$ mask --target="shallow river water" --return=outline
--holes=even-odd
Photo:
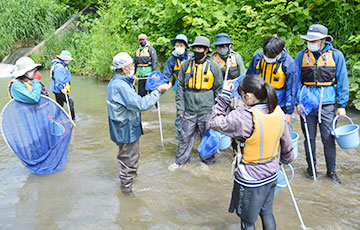
[[[7,146],[1,136],[0,143],[0,229],[75,229],[79,230],[98,229],[159,229],[188,229],[205,230],[240,229],[240,220],[236,215],[227,212],[233,184],[230,172],[231,168],[232,154],[229,150],[217,154],[217,163],[208,168],[201,166],[196,150],[199,140],[195,144],[191,163],[172,173],[166,168],[174,161],[177,143],[174,137],[175,133],[174,122],[175,117],[174,92],[170,91],[161,97],[160,101],[165,143],[164,150],[161,146],[157,113],[150,110],[143,113],[142,117],[145,135],[140,138],[140,155],[138,175],[134,183],[134,195],[126,196],[121,193],[119,187],[117,155],[117,146],[110,140],[107,120],[106,99],[106,84],[87,77],[73,76],[71,96],[74,100],[77,117],[65,169],[54,174],[42,176],[32,174],[24,167],[16,156]],[[326,169],[322,145],[318,134],[317,142],[318,180],[315,182],[305,177],[306,165],[302,135],[298,115],[293,115],[294,130],[299,133],[299,156],[293,164],[295,171],[295,177],[291,185],[306,226],[312,229],[360,229],[360,158],[359,149],[343,150],[337,147],[337,172],[344,185],[335,184],[325,177]],[[283,188],[275,197],[274,212],[278,230],[302,229],[287,188]],[[0,78],[0,106],[4,106],[8,100],[7,87],[10,78]],[[360,124],[360,112],[348,110],[348,113],[355,123]],[[44,71],[43,77],[44,84],[49,85],[48,71]],[[258,218],[257,228],[261,230],[261,223]],[[341,120],[340,125],[347,122]]]

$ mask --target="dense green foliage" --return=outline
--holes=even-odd
[[[11,52],[11,50],[15,48],[16,44],[28,44],[30,45],[37,41],[40,41],[53,32],[65,22],[70,16],[72,12],[68,10],[68,7],[62,7],[53,0],[0,0],[0,58]]]
[[[109,67],[115,54],[121,51],[126,51],[133,55],[137,46],[137,34],[146,33],[151,43],[158,52],[160,70],[170,53],[171,47],[169,40],[179,33],[187,34],[190,44],[197,35],[206,35],[213,43],[216,33],[227,32],[233,40],[234,44],[233,48],[242,55],[247,67],[256,51],[261,50],[264,39],[272,34],[276,34],[285,40],[288,51],[294,57],[306,44],[298,35],[306,34],[309,24],[320,23],[326,25],[334,39],[333,45],[344,53],[348,65],[351,96],[351,102],[360,110],[360,35],[356,33],[360,30],[360,0],[269,0],[263,1],[247,0],[125,0],[108,0],[104,1],[96,1],[100,7],[98,13],[100,17],[96,18],[88,15],[82,18],[82,30],[75,33],[63,34],[63,37],[50,40],[45,48],[35,58],[48,63],[52,57],[63,49],[67,49],[71,51],[76,59],[71,65],[73,72],[95,75],[97,78],[105,80],[110,78],[112,73]],[[89,1],[79,1],[57,0],[63,4],[72,4],[71,6],[79,9]]]

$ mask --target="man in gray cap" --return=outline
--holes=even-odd
[[[139,46],[136,52],[134,57],[135,65],[135,74],[138,69],[138,79],[139,77],[138,84],[138,93],[140,96],[144,96],[148,93],[145,89],[146,80],[148,76],[149,76],[151,72],[156,71],[157,61],[157,54],[155,49],[151,46],[150,46],[147,35],[141,33],[138,37]]]
[[[241,55],[237,53],[231,48],[233,43],[228,34],[224,33],[218,33],[215,38],[215,42],[212,44],[216,47],[216,51],[211,55],[214,60],[220,67],[222,71],[224,80],[231,80],[236,78],[245,74],[245,69],[243,61]]]
[[[176,102],[177,114],[183,118],[183,123],[180,138],[176,155],[176,159],[175,163],[169,166],[169,170],[173,171],[180,166],[190,162],[191,154],[195,138],[195,133],[198,128],[202,137],[209,129],[209,121],[212,108],[215,103],[215,98],[221,93],[223,82],[221,70],[219,66],[208,56],[210,44],[210,40],[202,35],[195,38],[195,42],[189,46],[193,48],[194,56],[190,59],[185,61],[181,66],[178,78],[178,84],[175,98]],[[205,159],[201,158],[201,161],[206,164],[211,164],[215,163],[215,156],[213,155]]]
[[[317,123],[319,123],[321,138],[324,148],[324,152],[327,169],[327,176],[335,182],[342,184],[335,171],[336,163],[336,150],[334,138],[331,134],[333,120],[336,116],[343,117],[347,114],[345,108],[349,98],[349,89],[346,63],[342,52],[334,48],[330,42],[334,39],[328,33],[328,29],[324,26],[319,24],[315,24],[310,26],[306,35],[302,35],[301,38],[307,41],[307,48],[299,52],[295,61],[299,71],[299,78],[301,82],[298,91],[297,110],[301,118],[301,125],[305,138],[304,144],[306,152],[306,159],[308,164],[307,175],[312,179],[316,174],[316,170],[312,170],[310,155],[307,142],[310,138],[311,147],[314,163],[314,168],[316,165],[316,147],[315,143],[317,130]],[[307,93],[318,99],[319,107],[304,115],[304,110],[301,110],[299,104],[305,104],[302,100]],[[306,135],[305,125],[308,125],[309,136]]]
[[[140,112],[150,109],[160,98],[161,93],[166,91],[172,86],[169,84],[165,84],[161,85],[155,90],[148,95],[142,97],[138,95],[133,87],[134,75],[135,71],[133,61],[129,54],[124,52],[119,52],[113,59],[113,64],[111,67],[112,70],[116,71],[107,88],[107,103],[109,126],[111,140],[119,146],[119,150],[117,158],[120,165],[119,169],[121,182],[120,189],[125,194],[130,194],[132,191],[132,184],[137,173],[139,154],[139,139],[142,134],[142,130]]]

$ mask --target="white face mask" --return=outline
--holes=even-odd
[[[26,74],[29,79],[33,79],[33,76],[35,72],[35,70],[30,72],[29,72]]]
[[[319,43],[307,42],[308,49],[313,52],[319,51],[320,47],[318,44]]]
[[[277,60],[276,56],[275,58],[268,58],[267,56],[263,55],[264,58],[267,63],[272,64],[276,62]]]
[[[185,48],[183,47],[175,47],[175,53],[179,55],[179,56],[183,54],[185,52]]]
[[[129,76],[133,77],[135,74],[135,68],[131,69],[133,70],[130,70]]]

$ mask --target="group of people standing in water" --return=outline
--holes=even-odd
[[[139,45],[133,58],[127,53],[121,52],[114,56],[111,68],[115,73],[108,86],[107,93],[107,105],[111,139],[119,146],[118,159],[120,166],[120,189],[125,194],[131,194],[133,181],[137,173],[139,154],[139,138],[143,132],[140,113],[153,107],[163,94],[174,85],[175,91],[176,114],[175,125],[177,132],[178,145],[175,162],[168,167],[171,172],[190,162],[196,133],[203,137],[208,130],[212,129],[232,138],[234,151],[233,172],[235,178],[229,212],[236,212],[241,220],[241,229],[254,229],[258,214],[261,217],[264,229],[277,229],[272,211],[274,195],[280,163],[287,164],[294,160],[293,147],[288,126],[295,108],[300,115],[302,129],[305,136],[305,148],[308,167],[305,174],[310,178],[314,177],[309,153],[312,153],[316,170],[315,145],[317,124],[319,124],[327,168],[326,175],[336,183],[342,184],[335,170],[336,156],[335,140],[331,133],[331,124],[336,115],[343,117],[347,114],[345,108],[349,98],[348,79],[344,55],[331,45],[332,38],[324,25],[314,24],[309,27],[307,34],[300,37],[307,42],[307,47],[298,53],[295,60],[287,52],[284,41],[276,36],[270,36],[263,42],[263,50],[255,54],[246,73],[242,56],[232,49],[233,42],[227,33],[221,33],[216,36],[213,44],[216,48],[215,53],[210,50],[210,40],[204,36],[197,36],[191,45],[184,34],[179,34],[170,41],[174,48],[163,69],[165,83],[152,92],[147,92],[142,89],[143,83],[138,85],[138,95],[133,87],[134,81],[146,81],[150,73],[156,70],[156,50],[151,47],[145,34],[138,35]],[[301,95],[304,90],[319,100],[319,106],[308,113],[300,107]],[[215,153],[204,158],[200,156],[202,163],[210,165],[215,163]],[[305,135],[304,124],[305,116],[309,127],[309,136]],[[240,76],[241,80],[236,90],[233,84]],[[311,139],[311,152],[307,146],[307,138]],[[232,96],[235,89],[242,99]]]
[[[145,91],[145,84],[149,75],[156,70],[157,60],[156,51],[149,43],[147,36],[143,34],[138,36],[139,45],[133,58],[127,52],[121,52],[114,56],[111,68],[115,73],[108,86],[106,99],[111,140],[117,144],[119,149],[117,159],[120,164],[120,189],[125,194],[131,194],[133,182],[137,172],[140,153],[139,141],[143,131],[141,124],[141,112],[152,108],[159,100],[161,95],[174,86],[176,92],[175,96],[176,110],[175,126],[177,133],[178,145],[175,162],[168,167],[171,172],[190,162],[196,133],[203,136],[212,129],[232,138],[234,183],[229,212],[236,212],[241,220],[241,229],[255,229],[255,222],[260,214],[264,229],[277,229],[272,210],[274,195],[280,164],[288,164],[294,160],[293,148],[288,126],[295,108],[300,116],[301,125],[305,138],[306,159],[308,164],[306,175],[311,178],[316,174],[315,142],[318,123],[320,129],[327,169],[326,175],[336,183],[342,184],[336,172],[336,150],[334,137],[330,134],[332,121],[336,115],[343,117],[347,114],[345,108],[349,98],[348,78],[344,56],[341,52],[333,47],[331,43],[333,39],[324,25],[314,24],[309,27],[307,34],[300,37],[307,42],[307,47],[298,53],[295,60],[287,52],[284,41],[276,36],[271,36],[264,40],[262,51],[256,52],[246,72],[241,55],[233,50],[233,42],[227,33],[220,33],[215,38],[216,51],[212,52],[210,48],[210,40],[204,36],[197,36],[192,44],[188,44],[188,38],[183,34],[179,34],[169,42],[174,46],[163,70],[165,82],[154,91]],[[22,57],[16,62],[17,70],[8,87],[9,97],[24,103],[38,103],[41,94],[49,95],[40,80],[42,75],[36,70],[41,66],[28,57]],[[69,103],[72,119],[75,119],[74,104],[69,95],[71,74],[66,65],[72,60],[71,53],[65,50],[52,61],[50,90],[54,93],[57,102],[63,107],[64,102]],[[300,107],[303,90],[319,100],[319,106],[308,113]],[[206,157],[199,157],[202,163],[208,165],[215,164],[215,153]],[[315,171],[311,167],[310,152],[312,154]],[[138,93],[134,87],[134,80],[138,80]],[[232,84],[241,78],[237,88]],[[305,125],[308,126],[309,135],[305,135]],[[310,138],[311,151],[306,144]],[[234,91],[238,92],[239,98],[233,96]]]

